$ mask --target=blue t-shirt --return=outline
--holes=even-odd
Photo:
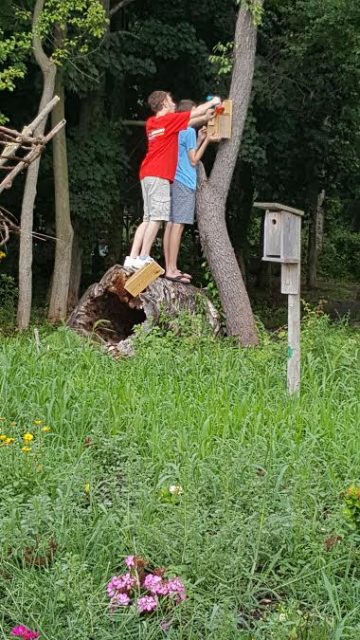
[[[197,174],[196,167],[192,166],[189,159],[188,151],[196,149],[197,145],[195,128],[189,127],[185,130],[180,131],[178,139],[178,161],[175,179],[191,189],[196,191]]]

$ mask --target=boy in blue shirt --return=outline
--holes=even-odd
[[[166,226],[164,237],[164,250],[166,271],[165,278],[188,285],[191,280],[191,276],[180,271],[177,266],[177,262],[181,239],[185,224],[194,224],[195,198],[197,178],[196,166],[202,157],[211,139],[208,135],[206,127],[200,129],[197,137],[193,126],[179,132],[178,145],[178,162],[175,177],[171,187],[171,207],[170,220]],[[191,111],[196,105],[192,100],[181,100],[176,111]]]

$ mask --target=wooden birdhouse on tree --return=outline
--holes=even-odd
[[[228,99],[225,100],[215,108],[215,114],[213,118],[209,121],[207,126],[209,134],[211,135],[213,140],[229,139],[231,138],[232,124],[232,100]]]

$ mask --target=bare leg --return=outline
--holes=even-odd
[[[172,222],[168,222],[166,225],[163,240],[163,247],[164,251],[165,263],[166,271],[168,270],[169,258],[169,250],[171,233],[173,224]]]
[[[166,265],[166,275],[170,277],[175,277],[181,274],[177,267],[177,262],[182,234],[183,234],[184,226],[183,224],[176,223],[172,223],[171,229],[169,235],[168,258]]]
[[[149,256],[151,251],[152,246],[158,233],[161,223],[160,221],[150,221],[147,223],[147,227],[145,231],[141,248],[140,253],[141,256]]]
[[[130,254],[130,258],[137,258],[140,254],[144,238],[145,232],[150,221],[143,221],[136,230]]]

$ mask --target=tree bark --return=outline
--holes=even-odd
[[[53,155],[56,225],[56,240],[55,261],[48,316],[49,322],[58,322],[66,319],[72,255],[73,231],[70,214],[70,205],[66,135],[64,128],[53,141]],[[52,112],[52,121],[53,127],[64,118],[65,108],[65,95],[62,72],[59,71],[56,80],[55,89],[60,98],[59,102]]]
[[[124,286],[129,275],[120,265],[113,265],[104,275],[99,283],[95,283],[85,292],[80,301],[69,317],[67,324],[77,332],[101,343],[111,355],[133,355],[134,326],[144,324],[145,330],[150,331],[152,326],[162,324],[166,329],[179,331],[180,325],[177,321],[180,312],[185,312],[202,317],[204,329],[214,335],[218,335],[220,328],[219,316],[214,306],[202,291],[190,285],[185,285],[169,281],[163,278],[159,278],[149,286],[138,297],[134,298],[125,290]]]
[[[323,205],[325,198],[325,190],[320,191],[322,192],[316,194],[315,201],[311,207],[310,212],[310,221],[308,245],[307,277],[307,286],[310,288],[316,288],[318,258],[322,248],[323,240],[324,214]]]
[[[24,330],[29,326],[32,300],[32,268],[33,250],[32,243],[33,213],[37,190],[37,184],[40,161],[40,156],[28,167],[26,178],[21,211],[21,227],[19,261],[19,296],[17,314],[17,323],[19,330]],[[33,34],[33,50],[34,56],[42,72],[43,78],[43,89],[39,109],[39,113],[53,97],[55,84],[56,67],[52,60],[48,58],[43,49],[37,29],[38,22],[44,6],[45,0],[36,0],[33,16],[32,30]],[[34,136],[43,135],[45,130],[47,118],[44,118],[34,132]]]
[[[79,241],[79,237],[77,232],[74,227],[74,233],[72,247],[71,267],[70,276],[69,286],[67,307],[71,310],[76,306],[79,300],[79,294],[81,281],[82,269],[82,250]]]
[[[237,336],[243,346],[257,345],[258,341],[255,323],[249,299],[235,254],[227,231],[225,215],[227,198],[241,142],[250,100],[254,70],[257,36],[257,29],[245,2],[243,0],[238,16],[235,35],[234,50],[234,63],[230,93],[233,105],[232,139],[221,142],[209,180],[202,166],[199,171],[199,186],[197,196],[197,205],[199,228],[202,244],[218,289],[225,315],[228,335]]]

